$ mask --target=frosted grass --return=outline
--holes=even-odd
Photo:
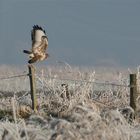
[[[69,66],[63,67],[47,66],[49,67],[37,67],[36,71],[37,71],[36,79],[37,83],[38,111],[38,113],[34,113],[30,108],[31,106],[31,102],[29,92],[29,81],[28,77],[23,77],[9,80],[5,81],[0,81],[0,108],[1,112],[0,121],[0,140],[15,140],[19,139],[24,140],[28,140],[32,139],[37,140],[56,140],[63,139],[76,140],[74,139],[83,140],[101,140],[99,139],[108,140],[133,140],[140,139],[140,130],[139,119],[133,119],[134,111],[129,105],[129,88],[123,87],[115,87],[111,85],[97,85],[93,83],[79,82],[74,81],[74,79],[88,81],[105,81],[114,82],[118,84],[129,85],[129,72],[126,70],[116,71],[111,69],[110,71],[105,69],[83,68],[73,67]],[[2,76],[13,75],[17,73],[24,73],[28,71],[23,68],[11,67],[7,66],[0,68]],[[68,85],[69,98],[63,98],[62,95],[65,91],[61,84]],[[72,79],[70,80],[62,80],[60,79]],[[26,112],[28,114],[22,114]],[[54,79],[50,77],[55,77]]]

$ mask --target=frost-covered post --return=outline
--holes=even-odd
[[[31,93],[30,91],[31,95],[32,105],[32,109],[35,111],[37,111],[37,105],[36,92],[36,88],[35,75],[35,69],[33,65],[28,65],[29,71],[29,75],[30,85],[30,89]]]
[[[136,109],[136,100],[138,96],[137,91],[137,75],[135,74],[130,74],[130,105],[135,111]]]

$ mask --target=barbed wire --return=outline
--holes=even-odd
[[[84,80],[78,79],[62,78],[58,77],[49,76],[41,74],[35,74],[35,75],[37,79],[37,81],[39,81],[42,85],[43,81],[41,81],[41,77],[44,78],[50,79],[54,79],[64,81],[78,82],[80,83],[95,84],[101,85],[104,86],[110,86],[108,85],[112,86],[123,87],[129,88],[127,87],[134,87],[129,85],[123,84],[118,84],[108,81],[103,81],[105,82],[99,81],[95,81],[98,79],[93,78],[93,81]],[[21,74],[15,75],[4,77],[0,77],[0,80],[6,80],[16,78],[28,76],[31,76],[31,74],[27,73],[25,74]],[[92,98],[94,101],[104,106],[110,107],[108,105],[102,102],[101,101],[94,98]],[[30,93],[26,92],[24,95],[16,99],[18,100],[18,101],[23,98]]]
[[[122,87],[126,87],[126,88],[130,87],[130,85],[122,84],[118,84],[107,81],[103,82],[99,81],[95,81],[81,80],[77,79],[63,78],[49,76],[43,75],[43,78],[55,79],[56,80],[67,81],[76,82],[85,83],[94,84],[107,86],[108,85]],[[37,76],[42,76],[42,74],[37,74]]]
[[[110,106],[101,101],[92,97],[92,100],[97,103],[105,107],[109,107]],[[42,84],[44,82],[40,80],[42,79],[41,78],[37,76],[37,81]],[[46,87],[48,86],[43,86]],[[78,86],[78,88],[79,88],[79,87]]]
[[[6,80],[16,78],[21,77],[28,76],[28,74],[18,74],[20,75],[15,75],[4,77],[0,77],[0,80]]]
[[[43,78],[54,79],[64,81],[79,82],[81,83],[94,84],[106,86],[110,85],[110,86],[125,87],[127,88],[131,86],[130,85],[122,84],[118,84],[108,81],[103,82],[101,81],[97,81],[97,79],[94,79],[94,81],[83,80],[77,79],[63,78],[48,76],[40,74],[36,74],[36,76],[43,76]],[[15,78],[27,76],[32,76],[30,75],[26,73],[27,74],[22,74],[9,76],[5,77],[0,77],[0,80],[6,80]]]

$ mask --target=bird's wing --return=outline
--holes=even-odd
[[[45,53],[47,48],[48,48],[48,40],[49,39],[45,38],[44,39],[40,45],[40,51],[44,53]]]
[[[40,42],[40,44],[38,44],[38,46],[32,48],[32,52],[37,55],[39,55],[46,52],[47,46],[47,44],[43,42]]]
[[[42,36],[46,36],[45,30],[41,29],[43,28],[37,25],[34,25],[32,30],[31,33],[32,44],[32,48],[40,46],[41,42],[41,40]]]
[[[42,40],[41,39],[42,36],[46,36],[45,30],[41,29],[43,28],[37,25],[34,25],[32,30],[31,33],[31,38],[33,42],[37,42]]]

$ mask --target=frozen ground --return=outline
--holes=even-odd
[[[114,84],[123,85],[129,85],[129,71],[126,69],[118,69],[120,70],[105,68],[85,68],[71,67],[67,65],[62,67],[60,66],[36,67],[36,74],[37,95],[38,103],[38,112],[33,112],[31,108],[31,103],[29,85],[29,80],[27,76],[12,79],[0,80],[0,140],[62,140],[100,140],[140,140],[140,131],[139,118],[133,120],[134,113],[133,109],[129,107],[129,88],[122,86],[114,86]],[[6,77],[10,75],[24,74],[28,73],[28,69],[26,67],[2,66],[0,68],[0,77]],[[113,83],[112,85],[108,84],[102,84],[105,83]]]

